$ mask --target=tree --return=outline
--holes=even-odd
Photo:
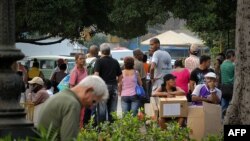
[[[204,41],[206,41],[207,45],[211,47],[215,46],[219,46],[220,44],[225,45],[229,48],[233,48],[234,46],[235,28],[235,20],[236,4],[237,0],[184,0],[186,1],[180,0],[175,0],[175,2],[171,10],[175,17],[178,17],[186,20],[187,24],[187,27],[198,34]]]
[[[93,33],[99,32],[106,33],[129,39],[146,34],[149,27],[158,23],[164,23],[169,17],[170,11],[176,17],[184,19],[187,21],[187,27],[201,36],[203,40],[205,40],[208,46],[226,45],[230,48],[234,47],[234,43],[235,23],[236,0],[184,0],[139,0],[90,0],[92,1],[84,0],[18,0],[16,3],[16,42],[25,42],[39,44],[43,44],[36,41],[48,38],[52,36],[58,36],[62,37],[61,41],[65,38],[75,39],[79,38],[79,34],[83,28],[91,26],[94,27]],[[27,34],[37,33],[44,36],[32,38],[27,38]]]
[[[24,33],[32,33],[39,32],[40,35],[46,35],[41,37],[43,39],[52,36],[59,36],[63,39],[66,38],[75,39],[79,38],[81,28],[93,26],[96,32],[101,32],[119,36],[127,39],[136,37],[147,33],[147,27],[156,23],[164,23],[168,17],[168,10],[171,4],[166,5],[162,0],[139,0],[141,1],[133,0],[90,0],[92,1],[86,0],[18,0],[16,3],[16,42],[22,42],[37,43],[38,39],[27,39]]]
[[[107,36],[106,36],[102,34],[98,34],[94,35],[90,41],[87,41],[79,40],[79,43],[83,45],[88,48],[92,45],[95,45],[100,46],[102,43],[107,42]]]
[[[250,29],[250,1],[248,0],[238,0],[237,6],[236,33],[236,54],[235,79],[233,97],[231,103],[228,108],[225,119],[225,124],[250,124],[250,103],[249,101],[250,97],[249,93],[250,87],[249,82],[250,84],[250,73],[249,75],[250,67]]]

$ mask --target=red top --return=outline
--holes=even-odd
[[[79,69],[75,66],[71,72],[70,75],[70,82],[69,80],[70,85],[75,86],[76,85],[83,79],[87,76],[87,72],[86,68],[79,70],[81,69]]]
[[[176,80],[176,86],[180,87],[182,89],[185,91],[186,95],[188,94],[188,85],[190,78],[190,73],[188,69],[186,68],[185,68],[181,71],[173,71],[172,74],[177,77]]]

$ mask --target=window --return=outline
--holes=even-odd
[[[53,60],[40,60],[40,68],[43,69],[54,69],[56,65],[56,62]]]

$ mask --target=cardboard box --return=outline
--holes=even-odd
[[[150,117],[155,115],[153,108],[152,103],[145,103],[144,106],[145,114]]]
[[[160,98],[158,97],[156,101],[159,109],[159,117],[187,117],[188,113],[188,104],[186,96],[175,96],[177,97],[169,98]]]
[[[210,134],[220,134],[220,133],[222,130],[221,111],[221,106],[216,104],[212,104],[205,102],[203,102],[203,106],[190,106],[188,110],[187,126],[191,129],[191,131],[190,138],[198,141],[202,140],[202,138]]]
[[[154,116],[158,117],[159,115],[159,111],[158,107],[156,103],[157,102],[155,98],[156,97],[150,97],[150,103],[152,107],[154,114]]]

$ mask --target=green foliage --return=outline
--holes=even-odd
[[[30,137],[26,137],[26,139],[17,139],[17,141],[31,141],[29,140],[36,141],[57,141],[56,136],[57,138],[58,133],[54,131],[52,131],[52,125],[50,125],[48,129],[42,128],[44,127],[39,127],[39,132],[38,132],[40,137],[38,138]],[[0,138],[0,141],[13,141],[13,139],[11,135],[9,135],[3,138]]]
[[[95,26],[97,30],[105,33],[109,33],[113,35],[117,35],[121,37],[128,38],[133,38],[147,33],[147,26],[157,23],[164,23],[168,16],[167,12],[169,5],[164,5],[163,0],[156,0],[152,1],[148,0],[143,0],[139,1],[133,0],[90,0],[92,1],[84,0],[17,0],[16,3],[16,38],[21,38],[21,34],[25,32],[27,33],[38,32],[41,34],[50,34],[54,36],[59,36],[68,38],[75,39],[79,37],[79,29],[82,27]]]
[[[53,35],[59,35],[65,37],[73,37],[78,36],[78,29],[81,25],[85,17],[82,16],[86,14],[84,10],[87,4],[79,0],[24,0],[20,0],[16,2],[16,22],[17,32],[22,31],[26,28],[26,32],[34,32],[38,31],[42,34],[46,34],[49,33]],[[89,25],[87,22],[84,24]],[[84,12],[85,14],[80,14]]]
[[[203,141],[223,141],[224,139],[223,134],[219,134],[221,135],[209,135],[206,137],[201,140]]]
[[[212,61],[211,59],[212,64],[215,64],[217,55],[220,53],[221,53],[221,51],[220,47],[214,47],[210,49],[211,53],[211,57]]]
[[[12,139],[10,135],[9,135],[5,137],[0,139],[0,141],[12,141]]]
[[[98,46],[103,43],[106,42],[107,42],[107,36],[106,36],[102,34],[96,34],[96,35],[92,37],[90,41],[86,41],[80,40],[78,42],[88,48],[92,45],[97,45]]]
[[[165,23],[169,16],[169,13],[173,13],[174,17],[185,19],[188,28],[199,35],[207,44],[210,47],[218,46],[219,44],[230,48],[234,47],[236,15],[236,0],[174,0],[124,0],[55,0],[18,0],[16,3],[16,38],[22,38],[22,33],[29,33],[38,32],[41,34],[50,34],[54,36],[59,36],[73,39],[77,39],[79,36],[79,29],[82,27],[95,26],[98,32],[102,32],[107,33],[128,39],[140,36],[146,34],[148,27],[156,24]]]
[[[140,35],[143,35],[147,33],[147,29],[149,25],[153,25],[157,23],[165,23],[165,22],[168,17],[169,16],[167,12],[168,12],[169,5],[165,5],[163,0],[139,0],[141,1],[135,0],[114,0],[113,3],[113,8],[114,8],[109,15],[109,19],[114,23],[113,31],[111,31],[111,34],[126,38],[126,39],[136,37]]]
[[[184,0],[186,1],[179,0],[175,0],[175,3],[171,11],[175,15],[173,16],[178,17],[186,20],[187,27],[194,32],[198,33],[204,41],[206,41],[207,45],[210,47],[219,46],[217,45],[221,44],[228,47],[226,48],[233,48],[234,46],[235,29],[236,17],[236,5],[237,1],[235,0],[195,0],[197,1],[189,0]],[[228,37],[229,34],[229,39]]]
[[[53,131],[52,128],[52,124],[51,124],[48,129],[42,128],[44,127],[39,127],[40,138],[36,139],[33,140],[37,141],[56,141],[57,139],[58,132],[57,131]]]
[[[9,135],[7,136],[2,138],[1,136],[0,141],[13,141],[14,140],[11,135]],[[30,141],[30,140],[27,136],[26,139],[15,139],[15,141]]]
[[[193,139],[189,139],[190,129],[185,127],[180,127],[177,122],[173,122],[167,123],[167,130],[162,130],[158,125],[157,121],[152,120],[148,117],[144,117],[140,121],[138,117],[134,117],[132,113],[126,114],[123,118],[119,118],[115,113],[113,113],[114,121],[113,123],[105,122],[96,127],[94,125],[94,117],[92,117],[89,123],[85,127],[80,130],[78,137],[74,141],[185,141],[193,141]],[[40,133],[40,139],[32,139],[36,141],[55,141],[56,139],[57,133],[52,131],[50,126],[48,130],[41,128],[39,129]],[[202,140],[204,141],[223,141],[223,134],[219,135],[209,135]],[[8,137],[1,138],[0,141],[12,141],[11,136],[6,136]],[[26,141],[31,140],[31,138],[26,138]]]
[[[96,141],[100,140],[107,141],[133,141],[137,140],[144,141],[169,141],[176,140],[174,141],[192,140],[189,137],[190,129],[186,128],[179,127],[178,123],[175,122],[167,124],[168,129],[167,130],[163,130],[159,127],[157,122],[155,121],[150,120],[149,118],[145,117],[141,120],[140,121],[138,117],[133,117],[132,113],[127,113],[123,118],[119,118],[118,116],[114,114],[113,116],[115,120],[113,123],[105,122],[106,123],[102,123],[97,127],[92,127],[93,123],[91,119],[91,122],[87,126],[85,129],[82,129],[77,139],[77,141],[89,140]]]
[[[94,122],[94,117],[91,117],[90,122],[89,120],[89,124],[86,125],[85,128],[82,128],[79,134],[77,139],[75,140],[80,141],[89,140],[94,141],[98,141],[98,134],[97,130],[98,132],[98,127],[95,127],[93,126]]]

